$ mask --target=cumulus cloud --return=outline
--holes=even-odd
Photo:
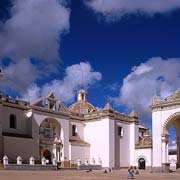
[[[10,12],[10,17],[5,23],[1,23],[0,36],[0,63],[2,64],[1,60],[5,57],[8,57],[13,62],[8,65],[4,67],[6,83],[4,81],[3,85],[14,85],[10,88],[16,88],[22,92],[27,85],[38,78],[38,74],[46,70],[46,74],[50,72],[55,70],[60,60],[59,49],[60,47],[61,35],[69,30],[69,19],[70,13],[69,9],[65,7],[65,0],[12,0],[13,5]],[[15,79],[11,78],[13,73],[14,78]],[[22,76],[26,74],[28,76]],[[16,83],[12,82],[16,80]],[[38,70],[39,73],[35,72]]]
[[[8,66],[3,68],[4,77],[1,80],[1,86],[10,88],[10,89],[21,92],[21,93],[25,92],[29,84],[33,83],[34,79],[36,79],[39,74],[39,73],[36,67],[32,64],[31,63],[29,59],[22,59],[17,62],[13,63],[15,62],[10,63]]]
[[[15,0],[13,6],[11,10],[11,18],[7,20],[3,26],[2,30],[0,33],[0,52],[1,56],[7,56],[13,60],[17,60],[22,58],[33,57],[45,60],[54,64],[59,58],[58,52],[59,46],[59,34],[69,29],[69,16],[70,12],[56,0]]]
[[[143,63],[138,66],[132,68],[132,72],[124,78],[122,88],[121,86],[119,97],[115,97],[111,98],[115,103],[117,105],[124,105],[129,109],[133,109],[138,112],[139,116],[144,119],[150,118],[151,116],[151,112],[149,107],[151,103],[152,98],[154,94],[158,95],[160,99],[162,99],[166,97],[180,88],[180,58],[175,58],[167,59],[165,60],[160,57],[156,57],[149,59],[147,62]]]
[[[57,97],[61,100],[66,103],[69,103],[73,101],[75,95],[77,90],[82,87],[87,89],[98,81],[100,81],[102,77],[101,73],[99,72],[94,71],[90,64],[87,62],[80,62],[79,64],[75,64],[71,66],[68,66],[65,71],[65,75],[63,79],[61,80],[57,79],[52,81],[52,82],[46,84],[42,87],[40,93],[39,91],[39,87],[36,86],[38,85],[33,85],[33,87],[29,89],[27,94],[24,95],[25,98],[28,94],[33,94],[33,99],[31,98],[28,99],[33,100],[39,98],[37,97],[43,96],[43,97],[47,95],[50,91],[53,91]],[[83,79],[82,77],[83,74]]]
[[[35,100],[37,100],[40,96],[41,91],[40,87],[39,87],[34,83],[33,83],[26,92],[27,93],[23,94],[23,99],[24,99],[31,102],[35,102]]]
[[[88,0],[84,0],[85,4],[89,7],[93,9],[95,12],[103,14],[108,20],[115,20],[116,18],[120,18],[124,15],[126,14],[130,14],[139,12],[149,14],[147,15],[152,15],[156,13],[163,13],[167,12],[180,8],[180,1],[178,0],[132,0]]]

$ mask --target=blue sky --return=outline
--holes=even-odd
[[[150,124],[151,113],[149,107],[153,94],[157,94],[159,98],[163,98],[176,91],[180,88],[180,38],[179,34],[180,30],[180,0],[171,1],[155,0],[150,1],[144,0],[137,0],[135,5],[133,1],[117,0],[112,1],[104,0],[68,0],[38,0],[0,0],[0,66],[5,71],[5,76],[1,81],[1,89],[4,94],[9,94],[14,97],[19,96],[26,99],[33,100],[48,93],[51,90],[55,91],[56,95],[68,105],[75,101],[76,91],[81,87],[87,88],[89,95],[89,101],[97,107],[102,107],[109,101],[113,108],[121,112],[129,113],[132,109],[136,110],[144,124]]]

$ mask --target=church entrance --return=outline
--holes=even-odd
[[[164,159],[168,162],[170,162],[172,161],[176,163],[176,168],[179,168],[180,166],[180,112],[178,112],[170,116],[164,124],[164,134],[167,136],[166,141],[166,146],[164,146],[165,155]]]
[[[138,161],[138,168],[141,169],[145,169],[146,165],[145,164],[145,159],[144,158],[140,158]]]
[[[41,122],[39,129],[39,137],[40,135],[39,142],[40,154],[40,158],[44,157],[47,159],[47,163],[52,163],[52,158],[54,158],[58,161],[56,162],[60,162],[62,157],[63,157],[62,153],[64,152],[62,151],[63,147],[62,141],[63,135],[63,131],[60,124],[57,120],[51,118],[47,118]]]
[[[51,158],[51,152],[50,151],[46,149],[46,150],[43,151],[43,155],[48,162],[48,164],[51,164],[52,163]]]
[[[156,96],[153,97],[151,108],[152,110],[152,120],[153,148],[153,170],[155,171],[159,171],[160,169],[165,172],[169,170],[169,163],[171,162],[176,163],[176,168],[180,168],[180,90],[179,90],[165,98],[164,100],[160,99]]]

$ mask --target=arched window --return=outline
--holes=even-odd
[[[77,136],[77,129],[76,125],[72,125],[72,136]]]
[[[10,128],[16,129],[17,124],[16,119],[16,115],[12,114],[10,116]]]

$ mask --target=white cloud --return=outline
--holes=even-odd
[[[101,73],[100,72],[96,72],[92,69],[91,65],[87,62],[81,62],[80,64],[76,64],[71,66],[68,66],[65,71],[65,75],[63,79],[61,80],[57,79],[52,81],[52,82],[45,84],[42,88],[40,94],[39,92],[39,88],[36,86],[34,86],[28,90],[28,93],[24,95],[25,98],[27,94],[28,96],[32,94],[33,94],[34,98],[38,98],[41,96],[45,96],[51,91],[53,91],[57,97],[61,100],[66,103],[69,103],[73,101],[75,94],[76,96],[76,91],[81,87],[88,89],[86,88],[88,88],[98,81],[100,81],[102,77]],[[82,78],[82,73],[83,75],[83,81]],[[31,100],[32,98],[28,98]]]
[[[10,63],[9,66],[3,68],[4,77],[1,80],[1,81],[0,85],[5,88],[7,87],[11,89],[12,90],[18,91],[21,93],[25,92],[27,88],[38,76],[38,71],[34,65],[33,66],[29,60],[30,59],[22,59],[17,62],[13,63]]]
[[[40,96],[41,89],[35,84],[32,84],[23,96],[23,100],[24,99],[31,102],[35,102],[35,100],[37,100]]]
[[[175,9],[180,8],[180,0],[84,0],[88,7],[92,8],[95,12],[103,14],[107,19],[108,20],[116,20],[116,18],[120,18],[124,15],[126,14],[130,14],[139,12],[149,14],[147,15],[152,15],[156,13],[163,13],[168,12]]]
[[[0,33],[0,52],[1,56],[7,56],[12,59],[16,60],[29,57],[30,58],[34,57],[39,58],[45,60],[49,63],[54,64],[59,58],[58,52],[59,46],[59,35],[65,31],[69,30],[69,17],[70,13],[68,9],[61,5],[58,0],[15,0],[13,6],[11,10],[11,18],[7,20],[3,26],[2,30]]]
[[[5,57],[8,57],[13,62],[3,68],[5,72],[5,76],[3,86],[7,86],[12,89],[22,92],[38,78],[40,73],[43,73],[47,75],[50,71],[55,71],[60,59],[59,49],[60,47],[61,35],[69,30],[69,26],[70,10],[64,6],[64,0],[13,0],[13,5],[10,12],[11,17],[4,23],[1,23],[0,36],[0,63],[2,64],[1,60]],[[30,61],[31,58],[36,58],[36,63]]]
[[[164,60],[160,57],[156,57],[149,59],[147,62],[143,63],[138,66],[132,68],[132,72],[124,78],[122,88],[121,86],[119,97],[111,98],[116,104],[117,105],[125,105],[129,110],[134,109],[137,111],[141,118],[150,118],[151,116],[151,112],[149,106],[151,103],[152,98],[154,94],[157,94],[161,99],[164,98],[172,93],[176,91],[180,88],[180,58],[173,58],[165,60]]]

